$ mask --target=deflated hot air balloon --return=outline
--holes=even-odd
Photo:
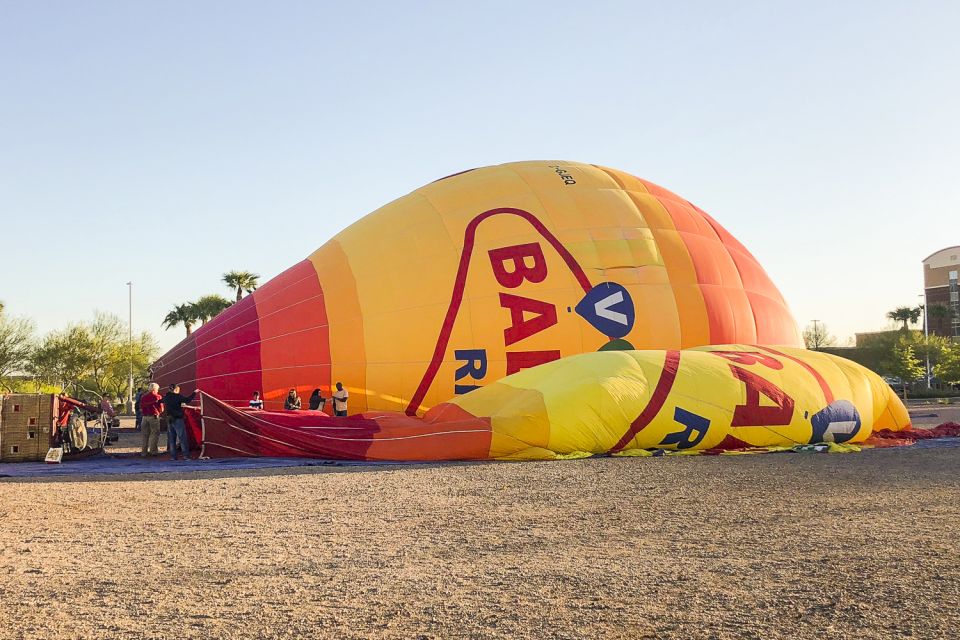
[[[187,391],[196,386],[227,403],[245,404],[252,390],[262,390],[267,408],[279,409],[290,386],[303,392],[342,381],[351,394],[350,411],[388,410],[416,415],[456,397],[451,406],[493,396],[502,377],[574,354],[627,349],[677,350],[714,344],[802,345],[796,325],[782,297],[752,255],[710,216],[684,199],[656,185],[621,172],[588,164],[544,161],[513,163],[468,171],[431,183],[369,214],[188,337],[158,361],[154,373],[160,383],[179,382]],[[690,392],[709,393],[713,373]]]
[[[544,459],[606,453],[628,455],[654,449],[682,451],[788,446],[818,442],[855,443],[867,439],[874,429],[904,429],[909,423],[907,412],[888,384],[870,370],[836,356],[794,348],[745,345],[722,345],[690,350],[608,351],[577,355],[522,371],[431,409],[422,418],[394,412],[372,412],[341,419],[310,412],[244,412],[204,396],[205,427],[201,437],[205,456],[290,456],[369,460]]]

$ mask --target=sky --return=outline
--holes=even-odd
[[[616,2],[259,2],[62,2],[0,0],[0,297],[10,314],[33,317],[40,334],[92,316],[96,309],[128,317],[128,281],[133,281],[133,328],[152,332],[164,350],[182,339],[182,328],[163,331],[160,320],[173,305],[212,292],[230,294],[219,278],[228,269],[254,270],[266,280],[303,258],[356,219],[430,181],[467,168],[520,160],[569,160],[608,165],[659,183],[704,208],[752,251],[781,290],[801,327],[818,318],[844,343],[854,332],[882,329],[891,308],[921,303],[923,257],[960,240],[960,2]]]

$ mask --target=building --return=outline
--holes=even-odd
[[[952,246],[933,253],[923,260],[924,270],[925,305],[929,313],[927,319],[929,333],[936,335],[960,339],[960,289],[958,289],[958,271],[960,271],[960,246]],[[946,310],[938,308],[946,306]]]

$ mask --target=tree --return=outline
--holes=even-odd
[[[131,362],[133,366],[134,386],[150,381],[150,373],[149,368],[157,354],[158,348],[152,336],[148,332],[144,332],[138,336],[135,336],[127,351],[123,354],[123,358],[118,358],[111,361],[107,367],[103,379],[103,389],[110,392],[118,397],[124,397],[127,388]]]
[[[11,375],[25,370],[32,350],[34,324],[29,319],[9,317],[0,311],[0,386],[12,391],[9,379]]]
[[[49,333],[32,353],[27,370],[37,381],[58,386],[76,396],[93,394],[100,396],[110,393],[121,397],[128,383],[131,361],[133,362],[135,379],[144,380],[149,374],[147,368],[158,350],[151,336],[145,332],[130,341],[123,322],[115,316],[98,312],[93,321],[70,326],[63,330]]]
[[[945,341],[945,346],[940,355],[939,360],[933,369],[934,374],[942,381],[952,385],[960,384],[960,343],[949,341]]]
[[[836,338],[830,334],[828,329],[825,323],[819,322],[808,325],[803,332],[803,337],[805,344],[808,349],[817,350],[825,346],[831,346],[835,344]]]
[[[79,395],[78,391],[89,367],[89,334],[83,325],[74,325],[63,330],[52,332],[46,335],[31,355],[27,370],[37,381],[57,386],[75,396]]]
[[[886,317],[891,320],[902,323],[902,331],[908,331],[908,325],[917,323],[923,311],[923,306],[916,307],[899,307],[887,313]]]
[[[952,308],[941,303],[931,305],[927,308],[928,324],[931,327],[939,327],[949,329],[949,322],[945,322],[952,318],[954,313]]]
[[[927,310],[928,317],[935,320],[948,318],[952,316],[952,311],[950,307],[942,303],[938,303],[929,306]]]
[[[185,328],[187,337],[191,335],[193,325],[200,320],[194,303],[188,303],[177,305],[164,318],[162,325],[166,330],[182,324]]]
[[[909,324],[917,324],[921,317],[924,312],[924,305],[920,305],[912,308],[910,312]]]
[[[901,379],[904,383],[903,393],[906,400],[907,394],[907,383],[917,380],[925,375],[925,369],[915,355],[913,345],[909,339],[901,338],[894,346],[886,367],[888,373]]]
[[[935,365],[942,357],[945,351],[949,346],[950,340],[941,336],[933,335],[925,336],[922,333],[912,340],[915,347],[915,355],[925,362],[928,358],[931,365]]]
[[[116,316],[100,312],[96,312],[93,322],[86,326],[89,337],[87,344],[89,368],[87,380],[99,396],[108,391],[110,386],[109,381],[110,373],[119,363],[125,367],[124,379],[129,371],[130,347],[126,329],[122,321]]]
[[[168,329],[182,324],[185,328],[187,336],[191,335],[193,325],[199,321],[204,324],[230,306],[231,302],[219,294],[212,294],[201,297],[195,302],[189,302],[175,306],[165,317],[163,321],[163,326]]]
[[[202,324],[215,317],[224,310],[231,306],[231,302],[218,294],[212,294],[201,297],[192,305],[197,317],[201,320]]]
[[[259,275],[248,271],[231,271],[223,275],[222,281],[229,287],[236,290],[236,301],[239,302],[242,298],[244,290],[249,294],[253,292],[258,286]]]

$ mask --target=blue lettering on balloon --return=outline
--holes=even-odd
[[[674,414],[674,420],[687,428],[683,430],[667,434],[661,442],[660,445],[676,445],[676,449],[687,449],[696,446],[703,438],[706,434],[710,424],[710,420],[676,406]]]
[[[851,401],[840,398],[810,417],[812,430],[810,443],[830,442],[842,443],[849,441],[860,431],[862,424],[861,418],[858,411]]]
[[[487,370],[487,355],[485,349],[466,349],[462,350],[455,350],[454,355],[457,360],[466,362],[462,366],[458,367],[455,372],[455,381],[459,382],[465,378],[469,378],[475,380],[481,380],[486,376]],[[478,388],[481,385],[471,384],[455,384],[455,395],[462,395]]]

